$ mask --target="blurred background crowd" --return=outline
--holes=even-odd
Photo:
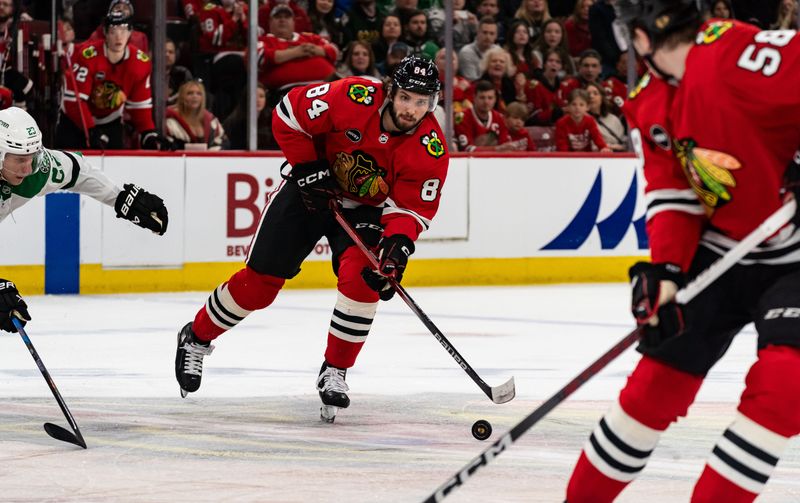
[[[446,71],[444,0],[260,0],[257,12],[249,12],[248,3],[235,0],[167,0],[166,41],[163,47],[153,47],[155,0],[58,0],[54,2],[38,0],[0,0],[0,108],[23,105],[37,118],[50,144],[64,148],[221,150],[246,148],[248,106],[257,108],[257,149],[278,149],[271,132],[272,109],[289,88],[358,75],[385,80],[403,57],[413,54],[435,60],[443,80]],[[627,129],[619,110],[628,92],[629,66],[640,76],[644,68],[640,61],[630,62],[614,36],[614,0],[453,0],[453,107],[436,110],[441,124],[450,112],[455,131],[451,147],[462,151],[627,151]],[[719,0],[708,3],[711,17],[740,19],[768,29],[797,29],[798,0]],[[166,109],[162,127],[153,119],[153,51],[163,52]],[[258,84],[255,98],[248,99],[246,82],[249,16],[257,16],[257,56]],[[51,19],[57,19],[56,41],[52,41]]]

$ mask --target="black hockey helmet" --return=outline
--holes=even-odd
[[[132,30],[132,17],[125,12],[118,10],[108,12],[108,13],[104,19],[104,30],[108,30],[109,27],[114,26],[126,25]]]
[[[438,101],[438,94],[441,88],[438,69],[433,61],[412,55],[404,58],[397,66],[392,76],[392,95],[399,89],[425,95],[429,95],[430,99],[429,111],[434,111]]]
[[[623,24],[629,31],[628,35],[632,36],[634,27],[642,29],[655,45],[667,36],[693,23],[699,24],[702,20],[705,4],[704,0],[618,0],[615,6],[618,22]]]

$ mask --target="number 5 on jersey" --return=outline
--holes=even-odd
[[[306,98],[315,98],[311,103],[311,107],[307,109],[307,113],[310,119],[313,120],[319,117],[324,112],[330,108],[326,101],[317,98],[324,95],[330,90],[330,83],[326,83],[310,89],[306,92]]]

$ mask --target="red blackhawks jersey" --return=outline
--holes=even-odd
[[[455,126],[455,133],[459,147],[463,151],[487,150],[487,147],[491,147],[509,142],[511,139],[502,115],[497,110],[491,110],[488,119],[484,121],[478,117],[474,107],[464,112],[462,121]]]
[[[106,48],[103,41],[90,40],[76,48],[72,61],[74,80],[68,75],[65,79],[65,87],[62,105],[65,114],[80,128],[82,123],[79,107],[83,108],[83,118],[88,129],[97,124],[105,124],[113,121],[122,116],[123,110],[128,114],[133,125],[140,132],[155,129],[152,114],[152,102],[150,80],[152,65],[150,58],[147,54],[130,44],[126,47],[124,56],[117,64],[111,64],[106,55]]]
[[[667,247],[671,255],[668,260],[686,268],[699,241],[705,246],[721,254],[744,237],[781,206],[784,200],[782,192],[785,172],[800,143],[800,95],[797,91],[800,63],[800,39],[793,30],[759,32],[756,27],[728,20],[712,20],[704,25],[687,57],[685,73],[670,103],[648,96],[648,107],[668,107],[668,131],[679,172],[673,167],[664,167],[657,186],[651,187],[650,179],[655,176],[645,168],[647,180],[648,218],[662,217],[663,223],[649,225],[652,230],[672,234],[658,239],[678,241]],[[746,257],[741,263],[761,262],[774,264],[800,261],[800,235],[789,226]],[[687,198],[689,189],[695,194],[693,202]],[[655,212],[658,208],[670,205],[674,208]]]
[[[199,52],[204,53],[214,53],[226,51],[241,51],[246,47],[248,22],[246,18],[239,21],[234,21],[232,13],[227,11],[223,7],[212,2],[200,3],[193,4],[189,3],[183,5],[196,15],[201,29],[201,35],[199,41]],[[241,2],[246,17],[248,9],[246,4]]]
[[[311,33],[300,33],[294,32],[291,41],[269,34],[259,37],[257,48],[259,63],[259,80],[268,88],[272,89],[279,88],[291,84],[303,84],[324,81],[335,72],[335,63],[338,56],[338,51],[336,46],[318,35]],[[307,43],[323,47],[326,56],[315,56],[295,59],[279,63],[275,62],[275,52]]]
[[[273,113],[273,133],[290,165],[294,165],[323,158],[328,160],[340,186],[348,198],[364,204],[383,206],[384,235],[404,234],[415,240],[420,232],[427,229],[438,209],[441,192],[447,173],[449,158],[442,131],[432,114],[428,114],[414,130],[407,133],[390,133],[383,130],[381,121],[386,95],[382,84],[377,79],[351,77],[333,82],[294,88],[280,101]]]

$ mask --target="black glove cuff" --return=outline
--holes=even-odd
[[[629,269],[629,278],[632,280],[641,275],[645,275],[653,280],[660,281],[671,281],[675,283],[679,289],[686,285],[686,276],[682,271],[679,266],[671,263],[660,263],[638,262]]]

